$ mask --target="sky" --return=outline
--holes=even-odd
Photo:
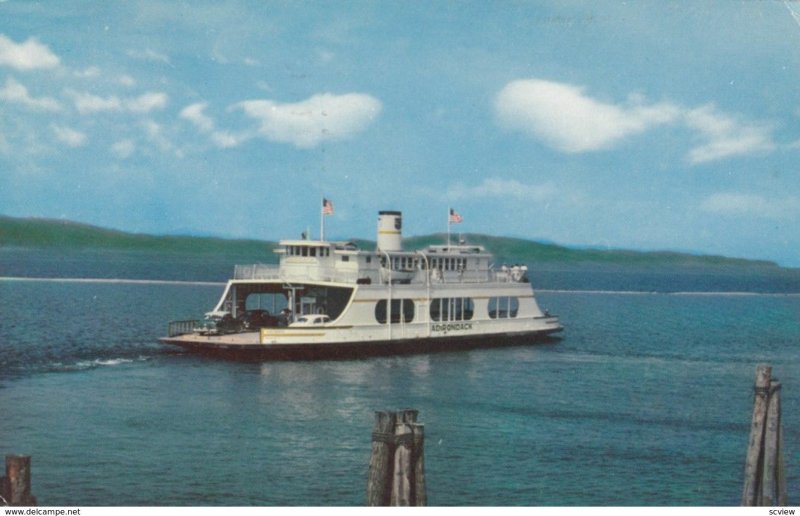
[[[665,250],[769,260],[800,268],[800,1],[446,1],[192,1],[130,0],[125,2],[0,0],[0,215],[71,220],[133,232],[265,239],[298,238],[303,230],[319,235],[321,198],[332,200],[335,214],[324,218],[327,239],[375,238],[378,210],[402,210],[405,236],[445,232],[451,206],[464,218],[452,231],[517,237],[577,247]]]

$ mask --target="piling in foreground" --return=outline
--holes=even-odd
[[[784,465],[782,455],[782,441],[780,395],[781,383],[771,377],[772,367],[761,363],[756,369],[753,412],[749,444],[746,459],[742,499],[741,506],[764,506],[787,505],[787,492]]]
[[[6,455],[6,465],[5,476],[0,479],[0,493],[3,505],[18,506],[36,506],[36,499],[31,493],[31,457],[19,455]]]
[[[427,504],[424,469],[424,426],[416,422],[418,411],[411,409],[394,412],[376,411],[372,436],[372,452],[370,460],[367,487],[367,506],[423,506]]]

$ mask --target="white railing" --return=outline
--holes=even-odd
[[[321,281],[332,281],[346,283],[354,283],[361,277],[368,277],[374,282],[387,281],[386,277],[381,278],[377,271],[338,270],[331,267],[321,267],[313,265],[305,266],[293,266],[281,272],[279,265],[254,264],[250,265],[235,265],[234,280],[266,280],[281,279],[289,281],[300,281],[304,280]],[[513,283],[527,281],[527,268],[515,266],[496,269],[466,270],[461,272],[453,271],[431,271],[431,283],[481,283],[490,282]],[[425,283],[426,271],[421,270],[411,279],[411,283]]]
[[[235,265],[234,280],[270,280],[279,279],[285,281],[329,281],[345,283],[355,283],[359,277],[358,271],[338,270],[331,267],[321,267],[314,265],[302,266],[294,265],[282,270],[276,265],[255,264],[251,265]]]
[[[252,265],[236,265],[234,272],[234,279],[241,280],[254,280],[279,279],[279,267],[275,265],[254,264]]]

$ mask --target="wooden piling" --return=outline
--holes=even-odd
[[[423,425],[416,423],[418,411],[413,409],[407,409],[396,412],[376,411],[372,437],[372,453],[370,460],[367,487],[367,506],[418,506],[427,504],[424,470],[423,449]]]
[[[779,427],[780,399],[778,391],[781,384],[773,379],[770,384],[767,412],[765,418],[764,454],[761,481],[761,485],[759,506],[772,506],[776,502],[777,492],[777,486],[776,469],[778,465],[778,447]]]
[[[412,485],[411,452],[413,437],[411,426],[407,423],[397,423],[395,428],[396,446],[394,456],[394,470],[390,501],[390,506],[411,506],[413,501],[411,490]]]
[[[765,364],[759,364],[756,370],[755,393],[750,436],[745,468],[744,483],[742,498],[742,506],[753,506],[757,505],[760,483],[759,472],[761,468],[762,455],[761,453],[763,442],[765,417],[767,409],[767,402],[772,368]]]
[[[31,457],[22,455],[6,455],[6,473],[2,480],[2,496],[7,504],[13,506],[31,506],[36,505],[36,499],[31,493]]]
[[[787,501],[786,485],[782,449],[781,412],[780,394],[781,384],[771,376],[771,367],[761,363],[756,370],[756,381],[754,389],[754,404],[750,438],[746,460],[742,506],[772,506],[776,504],[786,505]]]
[[[394,459],[394,431],[396,419],[396,413],[376,410],[372,436],[372,451],[370,460],[367,487],[367,506],[385,506],[389,504],[389,496],[391,488],[391,481],[392,463]]]
[[[424,463],[424,425],[417,423],[411,424],[413,438],[412,455],[412,470],[414,481],[412,488],[414,494],[415,506],[427,506],[427,493],[425,480]]]

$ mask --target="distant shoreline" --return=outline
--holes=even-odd
[[[17,276],[11,277],[4,277],[0,276],[0,282],[44,282],[67,283],[84,283],[107,284],[117,284],[170,285],[203,286],[213,286],[217,287],[224,286],[225,282],[199,281],[167,280],[133,279],[119,278],[72,278],[50,277],[21,277]]]
[[[647,295],[733,297],[760,296],[779,297],[800,297],[800,292],[778,293],[774,292],[724,291],[683,291],[677,292],[657,291],[572,289],[534,289],[536,294],[575,294],[598,295]],[[169,285],[182,286],[207,286],[220,287],[224,286],[226,282],[200,281],[166,280],[133,279],[119,278],[71,278],[49,277],[8,277],[0,276],[0,282],[41,282],[64,283],[95,284]]]
[[[63,220],[9,217],[0,215],[0,249],[83,251],[99,251],[156,252],[180,254],[229,256],[233,259],[260,257],[262,261],[273,261],[271,251],[278,243],[270,241],[192,236],[162,236],[131,233]],[[783,266],[771,261],[665,251],[636,251],[620,249],[608,249],[574,248],[511,237],[498,237],[479,234],[464,234],[465,239],[471,244],[483,245],[494,253],[499,263],[556,264],[590,264],[624,266],[739,267],[769,268],[791,270],[798,269]],[[409,248],[421,248],[433,243],[443,243],[444,234],[434,234],[404,238],[404,244]],[[369,240],[353,239],[356,244],[365,249],[374,248],[375,243]]]

